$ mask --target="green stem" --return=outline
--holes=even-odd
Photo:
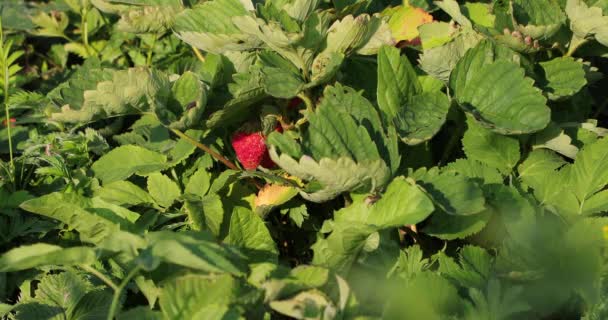
[[[5,76],[4,79],[4,101],[6,121],[8,138],[10,164],[11,170],[15,170],[13,150],[12,137],[11,127],[12,125],[10,121],[9,103],[8,80],[9,82],[8,75],[8,71],[6,67],[4,71]]]
[[[570,43],[570,45],[568,51],[565,55],[566,57],[570,57],[582,46],[588,42],[585,38],[582,39],[574,35]]]
[[[197,141],[193,138],[187,135],[179,130],[171,128],[170,130],[175,134],[186,141],[200,149],[208,153],[217,160],[225,164],[229,168],[233,170],[240,170],[237,166],[229,160],[220,154],[216,152],[209,147]]]
[[[139,272],[140,268],[139,266],[135,266],[129,273],[122,281],[115,291],[113,297],[108,315],[107,320],[113,320],[115,317],[118,308],[120,297],[125,288],[133,277]]]
[[[159,37],[159,35],[158,34],[154,34],[154,37],[151,45],[149,49],[147,54],[146,65],[148,67],[150,67],[152,62],[153,51],[156,43]]]
[[[94,275],[101,280],[110,287],[113,291],[117,291],[118,290],[118,286],[110,279],[102,273],[94,268],[90,266],[86,265],[80,265],[80,268]]]
[[[2,65],[4,78],[3,81],[4,104],[7,130],[9,147],[10,168],[11,172],[15,169],[13,150],[12,137],[9,106],[9,67],[5,58],[9,56],[8,52],[3,52],[5,51],[4,44],[4,36],[2,22],[0,19],[0,46],[2,46]]]
[[[206,59],[205,58],[202,54],[198,48],[194,47],[192,47],[193,50],[197,58],[203,63],[205,63]]]
[[[447,144],[441,159],[440,162],[440,166],[445,164],[449,159],[453,152],[453,150],[458,144],[461,138],[462,131],[463,130],[459,127],[451,136]]]
[[[297,95],[298,99],[299,98],[305,103],[306,107],[306,112],[310,113],[314,111],[314,104],[308,95],[302,92]],[[298,128],[308,122],[308,120],[305,115],[304,117],[298,120],[295,125]]]
[[[597,109],[593,116],[593,119],[598,119],[600,117],[604,110],[608,105],[608,100],[605,100]]]
[[[87,21],[88,9],[86,5],[84,5],[81,14],[81,22],[83,38],[83,42],[88,54],[90,55],[91,54],[90,49],[88,35],[88,23]]]
[[[300,93],[296,96],[299,98],[305,103],[307,112],[308,111],[311,112],[314,110],[314,105],[312,101],[308,95],[304,93]]]

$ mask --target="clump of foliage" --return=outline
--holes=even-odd
[[[0,314],[7,319],[537,319],[607,319],[608,263],[605,247],[608,240],[608,97],[605,91],[608,50],[608,0],[514,0],[460,1],[394,0],[53,0],[49,1],[3,1],[0,5],[0,87],[4,111],[0,134]]]

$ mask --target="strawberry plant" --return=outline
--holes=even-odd
[[[74,0],[8,1],[0,3],[0,89],[3,109],[0,136],[0,313],[4,319],[489,319],[608,319],[608,109],[607,81],[608,53],[608,0],[440,0]]]

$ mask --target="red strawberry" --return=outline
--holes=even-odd
[[[289,101],[288,106],[289,109],[294,109],[300,106],[300,105],[303,101],[300,98],[296,97],[294,98],[293,98]]]
[[[271,168],[275,166],[275,164],[270,158],[268,150],[265,143],[266,137],[260,132],[255,132],[249,133],[241,131],[235,133],[232,137],[232,146],[236,153],[237,158],[242,165],[247,170],[254,170],[259,166],[267,168]],[[276,129],[279,130],[280,126]]]
[[[11,127],[16,127],[16,119],[14,118],[10,118]],[[2,122],[3,127],[4,126],[7,126],[7,122],[5,118]]]

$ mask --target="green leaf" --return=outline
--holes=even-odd
[[[153,263],[147,266],[155,267],[159,261],[158,260],[197,270],[218,273],[243,274],[243,270],[241,258],[226,248],[217,244],[211,237],[204,233],[191,234],[182,232],[178,233],[169,231],[149,232],[146,237],[149,243],[148,247],[143,254],[142,261],[150,261]]]
[[[334,221],[329,225],[327,221],[322,230],[329,226],[332,232],[326,239],[320,238],[313,246],[314,255],[312,263],[322,265],[346,273],[364,248],[375,242],[375,247],[369,251],[377,250],[378,244],[378,231],[384,229],[406,225],[416,224],[426,219],[434,209],[431,200],[414,184],[402,177],[396,179],[388,186],[386,191],[379,200],[371,205],[362,196],[354,203],[336,212]]]
[[[406,248],[400,252],[399,258],[389,273],[389,277],[395,276],[399,277],[403,279],[410,280],[424,271],[430,269],[431,264],[428,258],[424,258],[424,254],[419,244],[415,244]]]
[[[174,166],[184,162],[186,160],[198,149],[190,142],[185,139],[180,138],[175,144],[173,148],[170,150],[169,154],[171,161],[171,166]],[[199,130],[190,129],[183,133],[196,140],[200,141],[203,136],[203,131]]]
[[[516,29],[525,35],[531,36],[532,38],[544,40],[549,38],[559,31],[560,27],[566,22],[566,16],[556,1],[548,0],[529,1],[521,0],[517,0],[513,2],[513,16]]]
[[[448,280],[436,274],[428,272],[424,272],[406,284],[399,286],[399,292],[402,294],[394,294],[387,304],[383,314],[383,318],[390,319],[448,319],[452,317],[457,317],[462,311],[463,301],[458,294],[457,288],[451,284]]]
[[[602,213],[608,211],[608,191],[604,190],[597,193],[588,198],[584,204],[581,214],[586,215],[590,215],[598,213]]]
[[[426,92],[412,97],[405,108],[402,109],[395,122],[399,135],[404,142],[409,145],[416,145],[429,140],[438,133],[445,122],[451,105],[448,97],[443,92]]]
[[[181,1],[173,0],[165,0],[161,1],[153,1],[149,2],[133,3],[134,5],[126,7],[121,13],[121,18],[116,25],[119,31],[134,33],[152,33],[163,34],[173,26],[176,17],[184,8]]]
[[[196,197],[192,199],[188,199],[185,201],[184,208],[189,218],[193,230],[200,230],[207,229],[213,233],[217,237],[219,237],[224,217],[224,211],[221,199],[217,194],[210,194],[200,198]]]
[[[111,116],[131,114],[138,114],[149,109],[148,102],[148,97],[156,95],[158,91],[169,86],[169,80],[167,76],[159,71],[152,71],[142,68],[133,68],[126,70],[113,71],[111,80],[104,81],[97,83],[95,90],[89,90],[84,92],[84,102],[80,105],[63,105],[60,113],[53,113],[51,116],[54,121],[72,123],[87,122],[105,118]]]
[[[48,96],[58,107],[68,105],[72,108],[77,108],[83,105],[84,101],[84,92],[90,90],[96,89],[98,83],[111,80],[113,75],[113,70],[108,68],[104,68],[98,59],[93,58],[91,59],[87,59],[83,64],[73,71],[68,80],[60,84],[49,92]]]
[[[270,67],[263,67],[262,69],[264,88],[266,93],[274,97],[288,99],[296,96],[304,87],[304,83],[299,74],[292,72],[288,69],[284,68]]]
[[[235,207],[232,214],[228,236],[225,241],[230,244],[241,247],[243,252],[247,253],[253,261],[259,262],[276,261],[278,255],[278,251],[276,245],[262,219],[252,211],[242,207]]]
[[[458,35],[452,34],[452,28],[449,23],[445,22],[441,22],[435,21],[436,22],[427,23],[419,26],[420,39],[422,44],[422,47],[425,51],[434,48],[439,47],[453,40]]]
[[[165,208],[169,208],[180,195],[181,197],[181,191],[177,183],[165,175],[156,172],[149,175],[147,180],[147,184],[148,190],[150,194],[155,200],[159,205]]]
[[[278,313],[296,319],[322,319],[324,314],[333,314],[337,313],[336,307],[326,294],[317,290],[307,290],[299,293],[289,299],[278,301],[273,301],[269,304],[272,309]]]
[[[580,149],[574,145],[571,137],[565,133],[563,129],[551,122],[548,127],[534,135],[533,144],[533,149],[538,149],[543,148],[552,150],[561,154],[569,158],[574,159]]]
[[[69,19],[66,13],[62,12],[57,12],[57,14],[52,14],[43,12],[39,12],[38,15],[30,17],[31,21],[38,27],[35,31],[34,34],[38,36],[51,37],[65,37],[65,31],[69,24]]]
[[[155,284],[153,280],[147,278],[142,275],[134,277],[134,281],[137,287],[146,298],[150,307],[153,307],[156,303],[161,291],[159,287]]]
[[[462,175],[476,181],[479,180],[484,184],[498,184],[502,183],[504,179],[498,170],[494,168],[484,164],[481,162],[469,159],[459,159],[451,163],[450,163],[445,167],[443,169],[444,172],[451,172]]]
[[[451,215],[473,215],[485,210],[485,200],[481,188],[472,180],[464,176],[446,172],[439,173],[432,171],[419,178],[420,185],[431,198],[438,208]]]
[[[0,256],[0,272],[10,272],[29,269],[38,267],[58,265],[65,266],[78,265],[82,264],[86,265],[93,264],[97,259],[96,254],[94,249],[89,247],[80,247],[64,248],[49,244],[39,243],[36,244],[18,247],[8,251]]]
[[[153,204],[154,200],[151,195],[136,185],[128,181],[117,181],[106,184],[102,187],[94,190],[94,195],[106,201],[117,205],[132,206],[143,204]]]
[[[329,53],[324,53],[317,56],[313,62],[312,68],[311,81],[306,87],[312,87],[331,81],[337,74],[345,59],[344,54],[337,52],[331,52]]]
[[[533,186],[537,186],[542,183],[542,180],[546,178],[547,172],[554,173],[554,171],[560,168],[566,164],[566,161],[561,157],[555,153],[548,150],[535,150],[529,154],[527,158],[518,166],[519,178],[526,184]]]
[[[29,17],[32,15],[32,11],[30,7],[25,3],[15,1],[4,3],[0,11],[1,20],[4,28],[9,29],[24,31],[32,31],[35,27],[35,26]]]
[[[469,294],[474,304],[465,304],[465,314],[467,318],[475,319],[492,318],[500,320],[512,319],[516,315],[530,310],[530,305],[521,298],[522,294],[523,288],[519,286],[510,286],[505,288],[501,287],[501,282],[496,279],[490,279],[485,289],[485,294],[479,289],[469,289]]]
[[[174,31],[178,37],[187,43],[204,51],[218,54],[234,50],[246,50],[258,47],[260,42],[257,38],[251,37],[241,32],[233,22],[233,18],[247,15],[247,10],[239,0],[215,0],[204,2],[179,14],[175,19]]]
[[[516,138],[501,135],[484,128],[470,119],[467,123],[468,127],[462,140],[464,151],[468,158],[481,162],[489,166],[497,169],[501,172],[506,175],[510,173],[521,158],[519,142]]]
[[[480,232],[488,223],[492,216],[491,212],[487,211],[472,215],[458,216],[445,213],[441,211],[436,211],[431,216],[427,225],[421,231],[425,233],[443,240],[449,240],[462,239]]]
[[[455,21],[459,24],[466,27],[471,28],[473,23],[469,20],[466,16],[462,14],[460,7],[457,1],[453,0],[444,0],[442,1],[436,1],[435,4],[444,11]]]
[[[180,130],[185,130],[199,125],[207,104],[207,86],[200,80],[198,76],[191,72],[186,72],[172,84],[170,93],[159,89],[155,95],[153,107],[156,115],[161,122],[168,127]]]
[[[407,102],[415,95],[423,91],[419,82],[418,83],[416,72],[406,56],[400,56],[400,50],[393,47],[384,46],[380,50],[378,57],[378,81],[377,92],[378,104],[386,119],[394,119],[397,115],[401,114]]]
[[[430,139],[437,133],[445,121],[450,105],[449,99],[442,92],[434,92],[422,93],[422,88],[414,69],[406,56],[401,57],[399,49],[390,47],[383,47],[378,56],[378,87],[377,94],[379,107],[387,121],[395,123],[399,135],[407,144],[414,145]]]
[[[493,216],[497,215],[502,216],[507,215],[513,212],[524,212],[528,213],[534,211],[534,207],[514,189],[505,186],[501,184],[484,185],[484,194],[487,204],[487,209],[478,214],[467,216],[454,216],[439,212],[435,212],[431,217],[429,222],[423,229],[424,232],[445,240],[451,240],[468,237],[481,231],[488,223]],[[493,240],[500,241],[500,239],[494,239]]]
[[[142,176],[146,176],[154,172],[164,169],[167,164],[167,159],[164,155],[136,146],[129,145],[116,148],[100,158],[91,167],[97,177],[105,183],[109,183],[126,179],[135,174]]]
[[[481,248],[472,246],[464,246],[460,251],[458,257],[458,263],[454,262],[452,258],[444,255],[440,255],[439,260],[439,272],[451,279],[455,281],[461,286],[467,288],[476,288],[480,289],[484,288],[491,274],[492,262],[492,258],[488,252]]]
[[[347,273],[363,248],[365,247],[367,239],[376,231],[375,227],[359,223],[350,222],[337,224],[333,226],[333,232],[325,239],[317,239],[317,242],[311,247],[314,253],[312,263],[330,268],[340,273]]]
[[[208,128],[216,128],[220,126],[224,126],[243,121],[249,113],[249,107],[265,98],[266,96],[261,77],[260,72],[250,72],[248,73],[243,73],[233,75],[233,79],[234,83],[230,83],[228,86],[230,93],[230,100],[226,102],[223,108],[213,113],[205,123]]]
[[[603,15],[603,12],[601,8],[593,6],[588,6],[583,0],[567,0],[565,10],[569,20],[570,20],[570,28],[579,40],[593,37],[600,43],[605,46],[608,46],[608,16]]]
[[[580,208],[579,203],[570,185],[570,166],[565,166],[566,162],[559,155],[547,150],[535,150],[529,156],[519,167],[520,179],[526,187],[533,189],[534,195],[541,205],[547,206],[558,213],[576,214]],[[563,188],[566,184],[569,188]]]
[[[262,285],[265,290],[265,299],[270,301],[279,299],[283,299],[290,296],[300,291],[317,288],[321,288],[327,284],[331,279],[331,274],[329,270],[322,267],[306,265],[300,265],[290,270],[288,274],[278,274],[265,282]]]
[[[296,0],[284,5],[283,9],[293,18],[299,21],[304,21],[309,15],[315,11],[321,2],[321,0]]]
[[[337,85],[325,89],[324,98],[314,111],[306,114],[310,124],[303,135],[300,151],[287,139],[279,139],[276,135],[269,140],[271,158],[278,165],[292,175],[311,182],[309,186],[300,194],[310,201],[321,202],[334,198],[341,193],[350,190],[359,190],[367,192],[386,184],[391,174],[400,161],[394,136],[387,135],[382,128],[379,115],[371,104],[357,92],[350,88]],[[287,146],[288,154],[277,148],[281,146]],[[292,153],[294,156],[304,154],[298,160],[291,157]]]
[[[89,292],[82,297],[74,308],[71,319],[85,320],[94,319],[102,319],[108,315],[111,306],[113,295],[111,291],[107,290],[95,290]]]
[[[328,44],[323,52],[335,52],[342,53],[348,56],[357,51],[362,54],[376,54],[383,45],[393,45],[393,40],[390,36],[390,30],[384,21],[379,17],[363,14],[356,17],[349,15],[340,20],[333,23],[328,31],[326,43]]]
[[[469,49],[473,47],[482,39],[480,35],[474,32],[464,31],[454,36],[453,40],[446,43],[440,46],[427,49],[426,48],[420,58],[420,68],[430,75],[436,78],[446,82],[449,80],[451,72],[455,68],[457,64]],[[423,46],[428,45],[423,42]],[[422,35],[424,38],[424,33]]]
[[[570,57],[561,57],[549,61],[540,63],[545,77],[543,88],[551,100],[555,100],[567,97],[571,97],[581,90],[587,83],[586,76],[583,63]]]
[[[497,279],[491,279],[488,283],[485,296],[479,289],[470,289],[469,294],[474,305],[466,304],[465,309],[466,317],[474,319],[493,317],[496,319],[511,319],[516,315],[530,310],[530,305],[526,302],[522,300],[521,296],[523,288],[518,286],[501,288],[500,283]]]
[[[163,288],[159,301],[160,308],[165,319],[218,319],[236,319],[232,317],[223,318],[221,314],[216,314],[210,310],[216,311],[218,307],[224,307],[225,309],[232,303],[237,301],[239,293],[244,290],[237,280],[228,275],[210,276],[190,274],[175,278],[167,282]],[[227,313],[226,309],[222,313]]]
[[[184,193],[187,194],[191,194],[200,196],[204,196],[210,188],[211,182],[211,177],[209,173],[203,168],[199,168],[189,179],[186,185]]]
[[[551,113],[546,104],[546,100],[538,89],[533,86],[533,80],[525,77],[523,69],[513,62],[498,57],[492,42],[484,41],[474,48],[468,51],[463,58],[459,61],[450,78],[450,85],[458,102],[465,111],[473,115],[476,121],[498,133],[505,134],[518,134],[534,132],[543,129],[549,122]]]
[[[361,163],[356,163],[352,159],[344,157],[335,160],[326,158],[321,159],[318,163],[309,157],[304,156],[298,162],[284,154],[280,156],[277,154],[273,147],[270,151],[271,158],[276,163],[287,171],[292,175],[299,176],[311,181],[318,182],[321,186],[320,190],[306,191],[300,193],[305,199],[315,202],[324,202],[332,199],[349,190],[361,190],[364,192],[370,191],[377,186],[383,185],[388,181],[390,174],[390,170],[382,160],[368,161]]]
[[[432,213],[434,209],[433,203],[417,186],[413,185],[402,177],[393,180],[388,186],[381,199],[374,204],[369,211],[366,221],[366,223],[381,228],[397,227],[405,225],[413,225],[422,221]]]
[[[590,199],[595,194],[603,190],[608,184],[608,139],[603,138],[592,144],[585,146],[578,154],[570,172],[573,190],[580,203],[580,211],[583,210],[586,200]],[[592,205],[597,206],[597,202]]]
[[[493,28],[495,24],[496,17],[492,14],[492,7],[490,4],[480,3],[475,3],[467,2],[461,8],[467,16],[474,24],[489,28]]]
[[[91,284],[81,276],[72,272],[64,272],[59,274],[45,276],[40,283],[35,293],[36,300],[52,306],[56,306],[61,308],[65,314],[71,315],[77,305],[91,288]]]
[[[118,317],[119,320],[128,320],[132,319],[145,320],[163,320],[163,314],[158,311],[154,311],[147,307],[140,306],[121,312]]]
[[[118,206],[113,206],[98,200],[85,198],[74,194],[51,193],[47,195],[24,202],[20,207],[24,210],[55,219],[67,224],[69,228],[78,231],[81,240],[95,244],[102,248],[114,251],[120,251],[133,252],[134,248],[142,246],[141,239],[134,235],[120,230],[121,226],[127,230],[135,227],[129,219],[136,219],[139,215]],[[135,214],[131,218],[126,214]]]

